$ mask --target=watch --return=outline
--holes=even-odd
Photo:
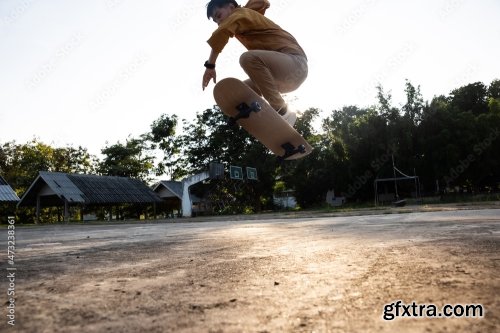
[[[204,63],[204,67],[206,67],[208,69],[215,69],[215,64],[211,64],[207,62],[209,61],[207,61]]]

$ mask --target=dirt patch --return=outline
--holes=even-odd
[[[17,262],[18,278],[16,293],[16,331],[24,332],[327,332],[492,332],[500,328],[499,273],[500,247],[498,210],[471,212],[465,218],[452,212],[355,217],[331,217],[281,220],[166,224],[120,226],[122,234],[116,234],[108,226],[101,232],[100,226],[82,226],[76,231],[67,226],[55,237],[38,236],[32,227],[29,235],[18,231],[22,240]],[[434,304],[440,307],[446,304],[481,304],[486,311],[484,318],[396,318],[391,321],[383,320],[384,305],[398,301],[405,303]]]

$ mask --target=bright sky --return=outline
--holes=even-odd
[[[217,26],[206,18],[205,5],[208,0],[0,0],[0,143],[13,140],[23,144],[35,137],[53,146],[80,145],[97,155],[107,143],[124,142],[129,135],[137,136],[148,131],[150,124],[163,113],[176,114],[182,119],[194,122],[195,114],[213,105],[212,83],[204,93],[200,87],[205,63],[210,50],[206,41]],[[326,117],[331,110],[347,105],[369,106],[376,103],[376,85],[380,83],[386,91],[392,91],[395,106],[404,103],[404,79],[420,86],[426,101],[439,94],[446,94],[461,85],[478,81],[488,84],[500,76],[500,0],[310,0],[271,0],[271,6],[266,15],[295,36],[308,55],[310,69],[308,78],[301,88],[287,97],[300,110],[317,106]],[[232,39],[219,58],[217,65],[219,79],[230,76],[245,78],[237,59],[244,50],[236,39]]]

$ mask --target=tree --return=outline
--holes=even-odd
[[[396,108],[391,105],[392,95],[389,93],[385,94],[381,85],[380,85],[376,87],[377,89],[377,95],[379,106],[378,108],[381,115],[386,119],[388,123],[394,122],[398,120],[400,116],[400,111]]]
[[[500,114],[500,80],[494,80],[490,85],[488,89],[488,97],[489,95],[488,106],[490,112]]]
[[[52,169],[58,172],[87,174],[85,173],[94,173],[98,161],[96,157],[89,154],[86,148],[80,146],[77,148],[70,147],[56,148],[53,149],[52,160]]]
[[[5,143],[0,146],[0,172],[3,176],[15,190],[17,194],[21,197],[39,174],[40,171],[62,172],[73,173],[88,173],[94,171],[97,163],[97,158],[89,154],[86,149],[81,147],[75,148],[70,146],[66,147],[52,147],[34,138],[33,140],[24,144],[18,144],[14,141]],[[23,222],[31,221],[34,215],[33,208],[24,208],[18,210],[16,214]],[[42,220],[51,221],[48,213],[51,209],[42,209]],[[60,212],[56,215],[60,216]]]
[[[294,190],[295,196],[299,205],[304,208],[313,206],[323,202],[327,191],[332,188],[338,174],[335,165],[338,160],[328,155],[330,151],[324,148],[324,139],[323,135],[317,133],[314,129],[313,124],[319,116],[319,110],[316,108],[309,108],[299,117],[295,126],[297,130],[313,147],[313,152],[305,158],[294,161],[286,161],[282,166],[277,169],[278,183],[275,187]]]
[[[266,151],[260,143],[238,126],[227,126],[227,119],[217,106],[196,115],[195,123],[190,123],[184,120],[184,131],[180,138],[182,155],[183,157],[177,167],[177,174],[195,173],[206,169],[210,162],[217,161],[222,161],[228,163],[233,163],[240,162],[246,155],[256,151],[265,155]]]
[[[171,179],[173,176],[173,168],[176,164],[180,152],[179,141],[176,135],[176,130],[178,122],[177,115],[170,115],[163,114],[151,124],[151,132],[144,135],[152,144],[151,149],[160,149],[163,153],[163,159],[159,162],[155,172],[157,176],[159,176],[168,172]]]
[[[104,175],[137,178],[147,182],[154,166],[153,162],[154,160],[153,156],[148,155],[148,151],[145,142],[146,142],[144,138],[139,139],[133,138],[127,139],[125,145],[119,142],[113,145],[105,147],[101,151],[105,158],[99,165],[98,172]]]
[[[476,82],[459,88],[452,91],[450,95],[450,104],[451,108],[455,110],[455,112],[471,112],[475,115],[485,114],[488,110],[488,89],[484,84],[480,82]]]
[[[497,99],[500,98],[500,81],[499,79],[495,79],[497,80],[492,81],[488,89],[488,96],[491,98]]]
[[[34,139],[26,144],[18,144],[14,141],[5,143],[0,147],[0,170],[11,185],[15,188],[18,193],[23,193],[38,175],[40,171],[62,172],[73,173],[89,173],[95,171],[97,160],[96,156],[91,156],[86,149],[82,147],[74,148],[70,146],[56,148]]]
[[[421,121],[422,113],[424,107],[424,103],[423,98],[420,91],[420,86],[415,87],[406,79],[405,87],[405,91],[407,99],[406,104],[402,108],[403,113],[405,117],[409,118],[414,124],[418,124]]]

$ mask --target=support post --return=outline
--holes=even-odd
[[[38,193],[36,201],[36,223],[37,225],[40,221],[40,217],[41,203],[41,201],[40,196]]]
[[[68,201],[64,198],[63,197],[64,203],[64,222],[69,222],[70,217],[69,210],[69,205]]]
[[[182,213],[183,217],[192,217],[192,203],[191,198],[189,192],[189,187],[193,185],[209,178],[209,171],[206,171],[199,174],[183,179],[182,182],[183,189],[182,196]]]

